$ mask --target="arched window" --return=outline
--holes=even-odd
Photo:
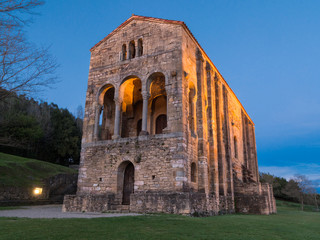
[[[238,158],[238,146],[237,139],[238,138],[234,137],[234,157],[237,158]]]
[[[98,117],[99,117],[98,128],[98,139],[101,140],[110,140],[112,137],[114,130],[115,105],[114,100],[115,89],[111,84],[107,84],[100,94],[99,101],[101,107],[100,110]]]
[[[156,120],[156,134],[162,134],[163,132],[163,128],[164,130],[167,126],[167,116],[164,114],[162,114],[158,116]]]
[[[142,39],[139,39],[138,42],[138,56],[142,56],[143,54],[143,44]]]
[[[127,56],[127,53],[126,44],[123,44],[122,47],[122,60],[126,60]]]
[[[149,77],[147,81],[147,85],[150,92],[150,96],[149,101],[151,104],[151,108],[149,112],[150,134],[161,134],[163,133],[163,129],[167,128],[167,96],[165,86],[165,75],[160,72],[156,72],[152,74]]]
[[[138,135],[138,122],[142,117],[142,109],[141,80],[136,76],[129,76],[124,79],[122,84],[120,86],[119,97],[122,101],[121,108],[121,122],[120,127],[121,131],[120,135],[122,138],[133,137]]]
[[[135,57],[135,42],[132,40],[129,44],[129,59],[131,59]]]
[[[193,162],[191,165],[191,182],[196,182],[196,176],[197,178],[196,173],[196,164]]]

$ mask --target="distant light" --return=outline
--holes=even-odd
[[[33,193],[35,194],[33,195],[38,195],[42,194],[42,188],[34,188]]]

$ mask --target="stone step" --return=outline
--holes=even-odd
[[[111,207],[115,210],[108,210],[108,212],[113,213],[129,213],[130,211],[130,205],[122,205],[118,204],[120,205],[113,205],[113,207]]]

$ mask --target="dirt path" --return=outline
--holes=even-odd
[[[131,216],[135,216],[140,215],[142,214],[130,213],[80,213],[62,212],[62,205],[42,205],[40,206],[26,206],[19,209],[7,210],[1,210],[0,213],[0,217],[10,217],[33,218],[93,218],[110,217]]]

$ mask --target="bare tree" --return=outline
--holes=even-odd
[[[295,175],[294,179],[297,183],[299,187],[300,191],[300,199],[302,212],[304,209],[304,204],[306,197],[311,196],[315,191],[315,190],[312,183],[306,176],[302,175]]]
[[[0,3],[0,11],[1,17],[0,26],[3,27],[7,27],[14,28],[21,27],[27,23],[31,20],[30,18],[26,18],[26,14],[31,15],[36,13],[32,10],[36,7],[40,6],[44,4],[44,1],[40,0],[1,0]]]
[[[318,195],[315,187],[312,187],[310,190],[310,194],[309,192],[311,199],[312,197],[312,201],[314,201],[315,209],[318,213],[319,209],[318,202],[317,196],[318,198]]]
[[[56,61],[49,53],[48,48],[38,48],[26,41],[23,27],[31,20],[30,15],[35,13],[31,11],[36,7],[42,5],[44,1],[34,0],[0,0],[0,85],[0,101],[3,100],[13,93],[23,93],[29,95],[45,87],[49,86],[55,82],[55,71],[57,67]],[[26,19],[25,14],[30,17]]]

